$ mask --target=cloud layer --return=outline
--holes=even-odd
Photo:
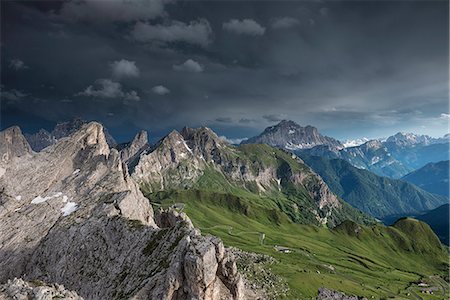
[[[251,19],[245,19],[241,20],[235,19],[231,19],[230,21],[223,23],[223,29],[237,34],[241,34],[255,36],[261,36],[265,34],[266,29],[255,21]]]

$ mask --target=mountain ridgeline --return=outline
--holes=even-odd
[[[421,189],[414,185],[402,180],[393,179],[379,176],[366,170],[355,168],[349,163],[341,159],[327,159],[322,157],[314,156],[302,155],[302,159],[316,172],[320,175],[330,188],[334,192],[351,205],[381,220],[392,215],[413,215],[436,207],[443,204],[448,203],[448,197],[433,194]]]
[[[299,154],[305,154],[315,156],[319,156],[331,159],[341,158],[347,161],[354,166],[360,169],[366,169],[378,175],[394,178],[399,178],[431,162],[436,162],[449,159],[449,135],[442,138],[434,138],[424,135],[417,135],[409,133],[398,133],[384,140],[371,140],[357,146],[344,148],[341,143],[331,138],[321,135],[316,128],[310,126],[302,127],[292,121],[283,121],[276,125],[266,128],[262,134],[256,137],[244,141],[243,143],[265,143],[269,145],[293,151]],[[295,133],[299,131],[300,140]],[[307,128],[311,128],[308,130],[303,130]]]
[[[421,168],[410,173],[401,178],[406,181],[416,185],[425,190],[431,193],[439,194],[440,195],[449,196],[449,169],[450,171],[449,160],[435,163],[430,163]]]
[[[427,224],[410,218],[401,219],[392,226],[384,226],[338,197],[320,177],[295,154],[263,144],[244,144],[236,147],[225,142],[208,128],[184,128],[179,132],[173,131],[154,145],[149,145],[146,132],[140,132],[128,143],[113,146],[109,144],[102,125],[93,122],[82,124],[79,129],[58,138],[40,151],[33,150],[17,126],[0,132],[0,245],[0,299],[31,298],[44,291],[53,298],[83,299],[197,299],[201,300],[288,299],[309,299],[317,297],[324,299],[332,295],[343,297],[343,293],[371,298],[383,298],[410,293],[411,283],[430,278],[441,278],[448,274],[448,254]]]
[[[284,120],[274,126],[271,126],[267,128],[259,135],[243,141],[242,144],[267,144],[272,146],[290,150],[309,149],[319,145],[326,145],[333,149],[342,149],[343,145],[337,140],[333,138],[321,135],[315,127],[311,126],[302,127],[293,121],[288,120]]]
[[[268,209],[280,210],[289,215],[292,221],[301,223],[334,226],[346,219],[353,220],[357,222],[370,222],[371,218],[363,214],[338,198],[319,177],[296,156],[285,151],[265,145],[242,145],[238,147],[233,146],[223,141],[209,128],[203,127],[198,129],[184,128],[180,133],[173,131],[153,146],[151,150],[140,156],[139,161],[133,169],[131,175],[147,193],[153,193],[165,190],[188,189],[195,189],[215,191],[237,196],[254,198]]]

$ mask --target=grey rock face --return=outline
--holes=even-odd
[[[8,280],[7,284],[0,285],[0,299],[5,300],[51,300],[55,299],[70,300],[83,300],[83,298],[79,296],[75,292],[66,290],[63,285],[56,284],[50,285],[46,285],[42,282],[38,281],[32,282],[26,282],[22,279],[15,278],[12,280]]]
[[[2,163],[5,164],[9,162],[12,158],[19,157],[25,156],[32,153],[32,151],[27,141],[23,136],[21,131],[19,127],[15,126],[7,129],[1,132],[0,133],[0,158]]]
[[[325,288],[319,288],[319,294],[316,300],[367,300],[367,299],[363,297],[353,296],[348,296],[343,293],[333,290]]]
[[[337,140],[320,134],[316,128],[311,126],[302,127],[293,121],[283,120],[279,124],[267,128],[258,136],[249,139],[242,142],[246,144],[265,144],[290,150],[307,149],[320,145],[326,145],[336,149],[342,149],[343,145]]]
[[[126,144],[120,151],[121,160],[127,163],[131,162],[144,151],[149,148],[148,139],[148,135],[146,131],[140,131],[134,138],[131,142]]]
[[[67,137],[72,134],[81,129],[82,126],[89,122],[77,118],[67,122],[58,123],[53,130],[49,132],[44,129],[39,130],[37,133],[31,134],[25,134],[25,137],[33,150],[38,152],[51,145],[55,144],[58,140],[62,138]],[[109,134],[106,128],[103,128],[105,136],[107,142],[110,147],[115,147],[117,144],[113,137]]]
[[[152,208],[130,176],[117,150],[109,148],[101,124],[91,123],[82,126],[80,130],[37,153],[29,153],[22,142],[23,138],[17,131],[2,133],[1,138],[14,136],[6,148],[2,142],[2,151],[14,158],[0,163],[5,172],[0,178],[0,283],[19,276],[30,281],[38,279],[45,282],[63,284],[69,289],[86,299],[241,299],[243,287],[241,276],[235,271],[232,257],[228,256],[219,240],[211,237],[203,238],[185,215],[170,211],[159,213],[155,217]]]

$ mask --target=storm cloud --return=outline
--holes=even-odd
[[[401,130],[441,136],[448,131],[448,54],[449,30],[448,3],[443,1],[281,1],[195,1],[137,0],[103,1],[85,0],[81,1],[1,1],[2,86],[1,127],[20,125],[27,131],[34,131],[41,127],[51,127],[56,122],[76,117],[101,120],[120,141],[130,139],[138,129],[148,129],[153,140],[183,126],[210,126],[222,136],[234,141],[254,135],[282,119],[291,119],[302,125],[312,124],[324,133],[340,139],[385,136]]]

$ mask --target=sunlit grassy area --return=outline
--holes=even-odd
[[[352,294],[375,298],[418,299],[417,294],[423,299],[447,299],[442,286],[448,291],[448,283],[441,279],[447,274],[448,258],[446,251],[440,244],[438,239],[427,225],[412,219],[401,220],[394,227],[386,227],[382,225],[361,226],[351,222],[346,222],[334,229],[309,225],[302,225],[294,223],[274,205],[240,195],[234,195],[201,190],[189,190],[147,194],[148,199],[166,206],[180,202],[185,204],[185,211],[192,220],[195,226],[200,228],[203,234],[211,234],[221,237],[227,246],[234,246],[247,251],[268,254],[277,259],[278,263],[273,266],[273,271],[287,280],[291,290],[290,299],[306,299],[316,296],[318,287],[324,286]],[[423,295],[415,283],[437,274],[432,284],[438,288],[434,295]],[[292,249],[290,253],[281,253],[274,248],[275,244]],[[261,233],[265,235],[263,244],[260,243]]]

